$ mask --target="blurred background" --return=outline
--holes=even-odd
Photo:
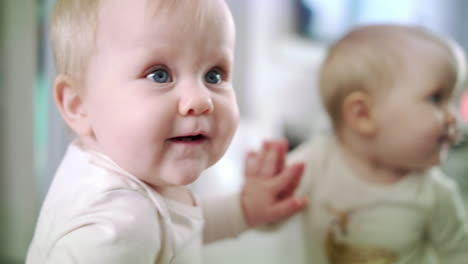
[[[192,186],[194,191],[201,194],[214,195],[238,190],[242,183],[242,161],[246,151],[259,146],[262,139],[288,137],[292,148],[315,134],[328,129],[328,124],[317,95],[316,75],[328,44],[356,25],[377,22],[395,22],[421,25],[459,42],[464,49],[468,48],[468,37],[464,27],[468,22],[468,1],[462,0],[228,0],[237,24],[237,41],[235,77],[235,85],[242,117],[241,123],[233,142],[224,158]],[[54,0],[0,0],[0,236],[0,264],[24,263],[24,258],[32,236],[37,215],[55,170],[71,138],[70,134],[59,117],[49,93],[54,74],[48,39],[48,15]],[[294,244],[302,234],[294,233],[295,221],[291,221],[281,232],[273,234],[257,231],[245,232],[238,239],[222,241],[205,248],[205,263],[293,263],[302,259],[301,249]],[[443,168],[446,173],[457,180],[462,191],[468,198],[468,144],[462,143],[453,148]],[[460,92],[454,102],[462,118],[467,118],[468,102],[466,95]]]

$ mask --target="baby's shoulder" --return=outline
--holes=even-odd
[[[333,145],[333,139],[329,136],[321,135],[310,139],[306,141],[301,144],[295,149],[291,151],[288,155],[288,162],[295,162],[304,161],[302,162],[316,161],[322,157],[325,156],[325,152]]]
[[[56,216],[63,221],[71,222],[94,218],[118,219],[110,216],[121,215],[143,215],[148,218],[152,216],[156,217],[159,206],[158,200],[152,197],[149,187],[139,180],[111,169],[90,164],[84,164],[87,166],[68,166],[58,170],[54,180],[50,188],[43,206],[43,210],[46,215],[48,212]]]
[[[86,197],[99,196],[107,192],[115,192],[127,190],[144,195],[146,194],[148,186],[137,178],[127,173],[112,161],[106,157],[102,157],[88,150],[83,149],[76,142],[70,145],[65,156],[56,172],[51,186],[49,192],[56,192],[63,196],[82,196]],[[57,190],[66,190],[66,192],[61,192]]]
[[[426,185],[428,192],[432,198],[433,204],[436,207],[450,207],[455,204],[459,203],[461,198],[461,194],[457,184],[455,180],[445,174],[438,168],[433,168],[427,172],[426,178]]]
[[[437,192],[452,192],[455,188],[456,190],[457,186],[455,180],[446,175],[440,168],[436,167],[427,171],[427,176],[426,178],[427,182],[432,189]]]
[[[121,175],[104,170],[97,170],[92,173],[88,170],[81,170],[75,166],[75,172],[66,174],[64,170],[57,174],[42,207],[36,228],[35,240],[46,248],[52,249],[58,245],[63,246],[74,245],[83,241],[87,243],[97,242],[100,246],[107,245],[112,248],[121,241],[142,241],[147,245],[154,245],[150,248],[158,248],[157,238],[162,229],[162,220],[158,205],[136,182]]]

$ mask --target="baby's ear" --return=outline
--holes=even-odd
[[[82,100],[82,94],[79,92],[80,88],[78,82],[69,77],[65,75],[58,75],[55,80],[53,88],[53,94],[55,102],[63,118],[70,128],[79,136],[87,136],[92,134],[92,131],[87,113]]]
[[[343,101],[342,114],[344,124],[354,131],[361,135],[369,137],[374,135],[376,131],[376,126],[373,114],[372,102],[372,98],[368,93],[361,91],[355,91],[346,96],[344,102]]]

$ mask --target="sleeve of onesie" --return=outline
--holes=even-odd
[[[467,225],[468,221],[458,188],[455,183],[445,176],[436,171],[434,188],[435,198],[435,205],[430,219],[429,232],[430,239],[433,245],[440,263],[449,264],[455,264],[468,263],[468,229]]]
[[[248,228],[243,213],[241,203],[240,192],[220,197],[202,197],[201,200],[205,221],[204,232],[203,230],[204,243],[209,243],[218,240],[237,236]]]
[[[130,263],[141,264],[154,264],[158,257],[161,247],[161,234],[158,216],[154,206],[149,199],[134,191],[120,189],[107,192],[99,199],[95,201],[88,212],[70,221],[69,228],[56,242],[49,253],[46,264],[66,264],[70,263],[97,264],[126,264]]]

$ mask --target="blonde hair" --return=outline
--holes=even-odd
[[[463,92],[466,85],[467,79],[467,69],[468,71],[465,51],[463,49],[457,42],[451,39],[447,38],[446,41],[452,52],[452,53],[457,74],[456,79],[454,90],[454,97],[456,98],[460,97]]]
[[[101,1],[97,0],[57,0],[53,9],[50,24],[50,30],[52,46],[56,69],[57,74],[63,74],[80,79],[84,74],[85,68],[95,46],[95,36],[97,28],[98,15],[98,11]]]
[[[394,85],[398,78],[408,68],[408,50],[413,51],[421,44],[434,46],[441,50],[450,65],[454,64],[451,49],[444,40],[439,37],[420,27],[397,25],[369,25],[356,28],[332,45],[328,52],[320,72],[320,92],[323,103],[335,129],[339,128],[342,121],[342,105],[346,97],[353,92],[362,91],[372,95],[386,91]],[[455,69],[451,67],[448,74],[455,76]],[[450,77],[448,81],[453,81],[456,77]]]
[[[89,60],[96,47],[96,36],[98,29],[98,17],[100,5],[105,1],[110,0],[57,0],[53,9],[50,24],[51,39],[57,74],[64,74],[81,81],[84,76]],[[187,14],[191,15],[183,22],[178,22],[181,26],[181,30],[187,30],[188,25],[193,26],[193,22],[199,31],[204,23],[214,23],[208,19],[215,17],[222,16],[220,12],[213,12],[212,6],[215,0],[146,0],[149,12],[153,15],[161,14],[179,9],[190,10]],[[205,15],[210,12],[210,17]]]

